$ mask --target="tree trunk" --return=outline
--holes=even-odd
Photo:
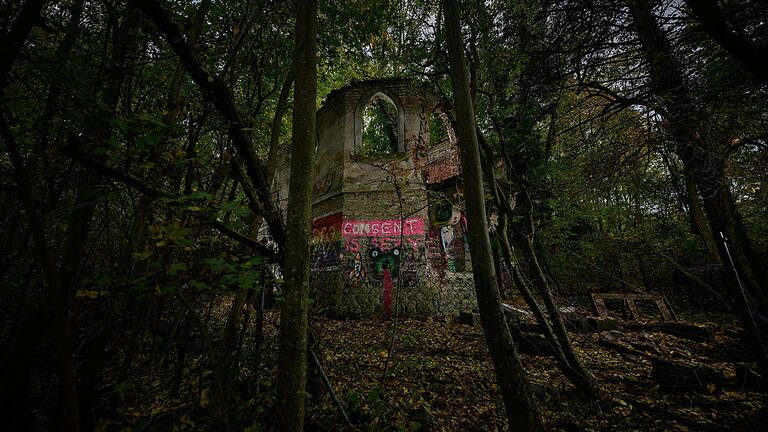
[[[572,346],[560,312],[554,300],[549,282],[545,273],[538,260],[534,240],[533,209],[529,193],[525,188],[522,192],[524,203],[523,207],[527,212],[526,216],[529,227],[529,232],[527,236],[528,255],[535,273],[538,278],[540,288],[546,309],[552,323],[553,330],[556,336],[571,372],[569,378],[576,386],[578,390],[587,395],[594,396],[598,395],[598,389],[593,376],[586,368]]]
[[[543,328],[545,337],[552,345],[558,365],[562,372],[577,388],[581,393],[594,396],[598,393],[595,382],[591,375],[584,367],[579,358],[574,351],[566,332],[565,338],[559,337],[553,327],[558,324],[562,325],[562,320],[558,311],[553,315],[550,308],[550,319],[547,318],[528,285],[522,276],[522,272],[519,265],[513,266],[514,261],[513,254],[508,234],[511,220],[514,216],[512,212],[513,206],[496,181],[491,157],[492,151],[480,130],[477,130],[478,141],[482,150],[485,174],[491,189],[491,195],[499,212],[497,232],[506,265],[517,274],[519,291],[530,308],[539,325]],[[527,257],[536,256],[535,248],[526,242],[520,249],[528,251]],[[541,279],[547,289],[542,289],[553,303],[547,280],[545,276]],[[523,204],[531,208],[530,198],[525,194]],[[538,274],[544,275],[543,271],[538,265],[538,260],[530,260],[535,262]],[[519,239],[526,236],[518,235]]]
[[[756,356],[764,375],[768,377],[768,361],[760,336],[753,319],[751,302],[759,309],[768,308],[764,286],[767,277],[749,242],[738,215],[733,207],[733,201],[723,174],[726,155],[704,133],[705,120],[697,108],[670,47],[652,12],[652,8],[648,0],[629,0],[628,5],[643,49],[649,65],[650,79],[654,91],[661,101],[658,109],[664,113],[671,135],[677,144],[676,152],[682,161],[687,175],[691,175],[698,185],[709,225],[714,235],[717,248],[731,293],[747,336],[747,343]],[[729,241],[726,247],[725,238]]]
[[[529,387],[518,352],[504,318],[496,278],[487,224],[479,149],[472,103],[470,94],[458,8],[455,0],[443,0],[443,6],[452,86],[454,95],[457,123],[457,131],[461,148],[460,152],[468,217],[468,233],[475,286],[483,329],[503,398],[510,430],[533,431],[541,428],[541,420],[537,404]]]
[[[204,349],[209,360],[212,373],[213,388],[211,391],[211,398],[212,430],[221,431],[226,431],[231,430],[231,420],[228,407],[226,400],[227,391],[225,384],[223,366],[215,352],[213,344],[208,331],[208,317],[204,319],[199,316],[194,307],[194,302],[190,303],[183,293],[180,292],[176,294],[183,306],[187,311],[190,318],[200,333]],[[209,305],[208,313],[211,310]]]
[[[768,83],[768,71],[760,59],[768,58],[768,48],[752,41],[748,36],[737,31],[733,31],[728,25],[716,0],[685,0],[701,23],[704,31],[726,51],[741,62],[756,77],[764,83]]]
[[[287,219],[291,222],[286,232],[286,248],[284,252],[284,274],[283,301],[281,313],[279,359],[277,375],[278,387],[276,406],[278,431],[302,431],[304,425],[307,361],[307,340],[312,202],[316,133],[316,58],[317,0],[300,0],[297,5],[296,40],[294,59],[296,81],[293,114],[293,133],[290,183],[287,213]]]
[[[39,15],[46,2],[45,0],[27,0],[22,7],[21,11],[8,32],[0,41],[0,56],[3,60],[0,64],[0,96],[4,95],[6,85],[7,85],[13,65],[21,50],[32,28],[40,19]]]
[[[248,292],[243,290],[238,292],[234,295],[223,334],[223,346],[219,353],[220,357],[218,361],[221,363],[224,376],[225,384],[230,382],[236,369],[236,365],[233,356],[236,350],[239,339],[238,340],[239,328],[242,323],[242,315]]]
[[[704,213],[699,195],[699,188],[693,174],[685,173],[685,185],[691,217],[697,231],[702,237],[708,254],[713,264],[723,265],[720,258],[716,244],[715,237]]]
[[[29,174],[24,164],[17,144],[3,117],[0,117],[0,133],[10,156],[14,169],[19,197],[26,210],[35,245],[36,258],[43,271],[47,285],[47,296],[53,308],[54,316],[53,324],[57,335],[57,345],[58,357],[57,362],[62,408],[61,418],[63,430],[76,432],[81,430],[78,397],[76,372],[74,361],[72,326],[68,302],[63,288],[60,283],[59,275],[48,245],[43,225],[37,213],[33,200],[34,194],[30,183]]]

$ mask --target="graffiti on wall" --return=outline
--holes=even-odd
[[[442,277],[445,271],[454,272],[465,270],[465,261],[467,240],[466,235],[466,217],[460,210],[449,203],[444,203],[430,208],[430,238],[435,242],[439,248],[440,259],[432,262],[438,276]]]
[[[374,274],[383,274],[384,271],[388,270],[392,273],[398,273],[400,257],[400,247],[395,247],[385,252],[377,247],[373,247],[368,250],[369,257]]]
[[[448,203],[432,206],[429,211],[430,221],[431,226],[435,227],[450,226],[458,224],[462,215],[461,211]]]
[[[327,271],[337,269],[339,264],[342,252],[341,248],[342,242],[341,231],[342,213],[337,213],[318,218],[313,221],[312,228],[313,239],[312,242],[312,268],[316,271]]]
[[[390,316],[392,309],[392,299],[393,275],[399,275],[400,253],[400,247],[397,246],[385,252],[377,247],[373,247],[368,250],[368,254],[374,275],[381,275],[383,286],[383,302],[384,312],[386,316]]]
[[[420,218],[408,218],[404,220],[395,219],[385,220],[342,220],[340,231],[347,257],[354,254],[353,265],[349,275],[353,284],[377,282],[381,284],[382,292],[381,298],[384,314],[390,317],[392,310],[393,288],[398,277],[401,284],[415,284],[417,280],[415,262],[407,257],[414,255],[424,241],[426,231],[424,221]],[[401,269],[401,259],[404,255],[406,265]],[[367,260],[368,268],[367,274],[363,260]]]
[[[345,220],[341,227],[341,233],[344,239],[345,251],[353,253],[359,251],[362,247],[368,249],[377,248],[385,252],[401,246],[401,239],[414,251],[417,247],[419,240],[423,238],[425,232],[423,219],[418,218],[410,218],[403,221],[397,220]]]
[[[362,257],[360,252],[357,252],[354,257],[353,260],[352,268],[349,275],[350,280],[354,285],[359,286],[367,281],[366,276],[366,271],[362,261]]]

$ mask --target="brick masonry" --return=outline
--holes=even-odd
[[[462,226],[458,219],[438,221],[430,217],[430,205],[427,185],[441,182],[456,177],[459,173],[455,135],[449,130],[450,141],[430,150],[428,119],[437,106],[431,93],[422,84],[401,80],[360,81],[332,92],[318,112],[318,147],[314,185],[312,286],[315,306],[337,316],[361,316],[403,314],[414,316],[447,315],[475,309],[476,303]],[[377,92],[385,95],[398,107],[398,153],[380,158],[366,158],[357,153],[362,137],[362,110]],[[290,174],[288,160],[278,165],[275,189],[282,199],[287,197],[287,185]]]

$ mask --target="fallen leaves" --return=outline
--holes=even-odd
[[[376,421],[367,424],[368,430],[399,430],[393,425],[405,425],[414,420],[414,410],[428,413],[429,429],[436,431],[469,430],[495,430],[506,427],[503,409],[482,333],[479,328],[447,322],[404,320],[397,324],[393,349],[389,350],[391,322],[359,321],[338,321],[318,318],[315,324],[325,356],[326,367],[338,393],[356,392],[363,394],[373,388],[381,388],[377,401],[384,404],[384,412],[376,411]],[[763,405],[759,393],[725,391],[707,386],[704,392],[659,393],[658,387],[651,379],[651,362],[643,357],[617,353],[599,345],[597,334],[573,334],[576,350],[596,376],[604,393],[601,400],[590,402],[575,398],[572,386],[560,373],[553,359],[543,356],[522,356],[529,381],[536,394],[549,430],[583,430],[606,431],[642,430],[727,430],[732,425],[741,424],[746,416],[757,416]],[[620,343],[694,366],[706,364],[724,372],[725,377],[735,375],[734,367],[723,354],[740,348],[737,342],[719,332],[712,341],[696,342],[660,332],[635,332],[622,333]],[[315,406],[315,415],[332,416],[332,406]],[[382,379],[381,369],[387,360],[391,363],[391,373]],[[362,405],[363,411],[373,412],[371,405]]]
[[[403,319],[398,321],[352,320],[344,321],[315,317],[312,329],[318,343],[314,347],[342,403],[358,429],[373,431],[469,431],[506,429],[506,418],[481,328],[437,320],[420,320]],[[578,398],[552,358],[539,355],[522,355],[528,380],[539,402],[547,430],[615,431],[760,430],[765,422],[760,416],[765,402],[759,393],[731,386],[706,386],[700,391],[662,392],[651,378],[652,364],[648,358],[621,352],[599,345],[599,334],[572,333],[575,349],[599,383],[602,393],[598,400],[591,401]],[[168,378],[159,364],[143,370],[145,374],[120,387],[125,397],[119,408],[121,420],[110,424],[108,431],[128,425],[164,424],[162,430],[185,431],[206,430],[210,416],[210,363],[203,355],[188,356],[178,399],[169,399],[167,395]],[[643,350],[671,361],[696,367],[704,365],[721,371],[726,380],[736,382],[737,362],[748,360],[732,327],[719,328],[710,341],[694,341],[659,332],[629,331],[613,335],[616,342],[634,350]],[[274,372],[278,340],[278,313],[271,311],[266,314],[261,395],[254,400],[255,377],[252,370],[250,345],[245,343],[237,386],[230,389],[233,402],[243,414],[243,424],[252,426],[249,430],[262,430],[260,423],[273,404]],[[308,429],[323,431],[345,430],[334,405],[315,373],[310,369],[307,414]],[[212,308],[212,325],[225,322],[227,302]]]

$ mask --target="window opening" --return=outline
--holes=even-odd
[[[376,93],[369,101],[364,108],[362,114],[362,139],[361,146],[359,150],[360,154],[367,157],[380,157],[392,155],[398,152],[398,113],[397,108],[391,99],[381,93]]]
[[[429,121],[429,147],[436,147],[449,141],[448,131],[446,125],[447,120],[444,113],[436,111],[433,111],[430,116]]]

